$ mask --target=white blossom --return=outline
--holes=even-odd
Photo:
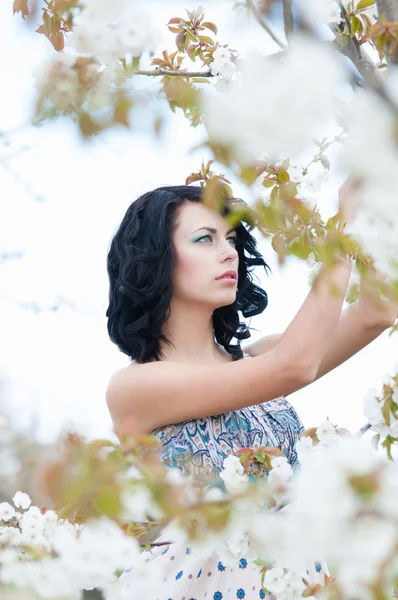
[[[314,450],[314,447],[312,438],[308,436],[303,436],[296,442],[296,446],[295,446],[298,457],[299,462],[301,463],[307,459],[311,455]]]
[[[384,421],[382,413],[382,406],[377,397],[379,392],[374,388],[370,388],[366,393],[363,399],[363,411],[370,425],[374,425],[380,422]]]
[[[127,55],[138,56],[144,51],[153,52],[156,46],[159,35],[159,29],[155,28],[150,14],[142,9],[143,7],[122,0],[116,3],[104,2],[95,3],[91,2],[75,17],[73,30],[67,37],[65,45],[67,53],[76,53],[81,56],[93,56],[101,63],[110,65],[116,60]]]
[[[390,519],[398,520],[398,466],[396,462],[389,462],[380,473],[379,478],[379,487],[376,494],[375,503],[376,508],[380,510]]]
[[[291,599],[298,598],[302,598],[302,594],[306,588],[306,584],[303,582],[302,575],[294,571],[288,570],[283,577],[286,586],[284,590],[284,597]]]
[[[328,179],[328,173],[325,171],[317,173],[311,173],[307,174],[301,178],[298,188],[299,193],[303,196],[306,203],[313,209],[317,206],[318,202],[316,195],[321,189]]]
[[[139,545],[136,539],[125,534],[116,523],[105,517],[101,517],[96,519],[92,519],[85,523],[77,536],[66,529],[59,529],[54,541],[54,547],[61,556],[65,570],[74,575],[81,589],[106,586],[115,580],[114,574],[116,570],[125,570],[140,554]]]
[[[398,420],[392,415],[390,415],[390,425],[386,424],[382,411],[382,403],[377,398],[378,391],[373,387],[365,394],[363,402],[363,411],[368,421],[372,428],[372,430],[380,434],[381,436],[386,437],[390,435],[391,437],[398,438]],[[394,398],[394,392],[393,394],[393,400]]]
[[[247,488],[248,482],[248,476],[244,472],[244,468],[238,457],[231,454],[226,457],[223,462],[223,469],[220,473],[220,477],[224,482],[228,492],[233,493],[241,491]]]
[[[205,492],[204,497],[207,502],[216,502],[223,499],[225,496],[224,492],[218,487],[209,487]]]
[[[338,24],[343,20],[340,8],[336,2],[332,0],[300,0],[300,6],[307,19],[311,22],[314,20],[322,24],[334,23]]]
[[[398,154],[395,138],[394,115],[385,103],[375,94],[370,91],[362,89],[357,91],[355,97],[346,109],[347,137],[344,141],[343,150],[339,157],[339,162],[362,182],[359,192],[360,206],[357,219],[345,229],[359,242],[364,252],[373,256],[376,268],[392,278],[398,278],[398,205],[396,201],[398,190]],[[398,100],[398,74],[392,71],[385,79],[385,85],[394,98]],[[371,138],[372,144],[368,143]]]
[[[271,457],[271,463],[272,469],[269,474],[268,480],[271,484],[274,483],[278,484],[281,483],[286,483],[290,478],[293,472],[291,466],[288,462],[286,457]]]
[[[77,71],[73,68],[76,61],[76,57],[65,52],[61,52],[51,56],[43,61],[38,68],[34,70],[33,75],[35,79],[35,85],[39,91],[43,90],[48,98],[57,105],[61,107],[70,107],[74,103],[79,85],[79,81]]]
[[[91,87],[86,96],[87,106],[90,111],[98,111],[104,109],[112,103],[112,92],[111,85],[114,79],[115,74],[113,69],[109,67],[105,67],[102,71],[98,73],[98,78],[93,87]],[[102,454],[104,454],[104,448],[102,448]]]
[[[284,579],[284,569],[275,567],[277,568],[268,569],[265,575],[263,584],[266,589],[270,592],[275,594],[279,594],[285,591],[287,582]]]
[[[89,57],[94,57],[101,63],[108,63],[119,58],[120,47],[116,28],[104,23],[92,20],[90,13],[83,10],[76,18],[72,32],[68,34],[65,43],[65,48],[68,53],[74,52],[80,56]]]
[[[13,565],[14,563],[18,561],[18,556],[14,549],[12,548],[3,547],[0,552],[0,564],[3,565]]]
[[[310,252],[306,260],[306,266],[308,267],[309,271],[307,278],[308,286],[312,286],[315,278],[319,272],[322,266],[322,263],[315,260],[315,256],[313,252]]]
[[[127,469],[123,472],[119,473],[117,477],[119,482],[122,482],[127,480],[131,480],[135,481],[144,479],[144,477],[140,470],[138,469],[136,465],[132,465]]]
[[[7,502],[4,502],[0,503],[0,522],[1,520],[6,522],[11,520],[15,515],[15,509]]]
[[[19,545],[22,537],[22,533],[18,527],[9,526],[2,530],[0,529],[2,543],[12,545],[10,546],[15,546]]]
[[[235,63],[231,59],[231,53],[229,49],[218,45],[213,54],[213,60],[210,66],[211,73],[214,75],[220,75],[225,78],[230,76],[236,72],[236,67]]]
[[[13,584],[21,588],[32,588],[38,594],[44,598],[70,597],[72,599],[78,600],[81,595],[81,591],[75,579],[65,569],[60,558],[45,557],[35,561],[27,561],[11,562],[2,565],[2,582]]]
[[[84,5],[84,11],[92,21],[112,24],[120,18],[120,15],[124,13],[128,7],[130,2],[129,0],[112,0],[112,3],[107,0],[85,0],[81,3]]]
[[[392,394],[392,399],[397,405],[398,403],[398,386],[394,386],[394,388]],[[396,373],[398,372],[398,368],[395,372]]]
[[[239,531],[237,528],[225,534],[225,538],[222,545],[218,547],[217,551],[224,565],[233,568],[237,568],[239,565],[239,560],[243,557],[250,559],[255,557],[250,555],[250,543],[248,533],[244,531]]]
[[[23,533],[34,532],[40,532],[41,534],[44,525],[45,519],[44,515],[41,513],[40,509],[36,506],[31,506],[22,516],[19,522],[19,525]]]
[[[150,12],[143,10],[143,5],[130,5],[129,10],[119,18],[117,26],[118,36],[123,55],[128,53],[134,56],[138,56],[143,52],[153,52],[157,45],[160,33],[158,28],[154,26],[152,17]]]
[[[31,504],[31,500],[28,494],[19,491],[14,495],[13,499],[12,499],[16,508],[28,509]]]
[[[320,442],[325,444],[329,444],[335,441],[337,436],[336,430],[335,426],[331,423],[329,419],[321,422],[316,431],[317,436]]]
[[[120,517],[123,522],[146,521],[149,519],[159,520],[164,516],[161,508],[153,501],[152,496],[148,488],[144,485],[138,484],[132,488],[126,487],[122,489],[121,493],[122,513]]]
[[[230,87],[235,85],[235,84],[231,77],[225,77],[219,76],[213,85],[213,89],[220,93],[228,93],[232,88]]]
[[[262,56],[247,57],[242,63],[242,68],[238,73],[238,83],[231,85],[230,92],[218,96],[215,102],[210,90],[203,98],[204,121],[211,140],[231,145],[233,152],[246,160],[257,160],[265,152],[270,158],[276,158],[280,154],[291,156],[297,154],[306,147],[330,119],[333,102],[333,95],[336,85],[344,81],[344,72],[341,65],[330,50],[298,34],[285,57],[277,62]]]
[[[303,197],[303,201],[307,204],[310,209],[314,210],[318,205],[318,199],[317,195],[327,181],[328,179],[328,171],[324,169],[320,171],[312,171],[307,169],[304,175],[304,165],[290,164],[287,170],[289,175],[290,181],[297,184],[298,193]]]
[[[300,560],[307,564],[316,557],[322,558],[338,572],[346,564],[350,562],[350,556],[356,554],[351,548],[351,555],[347,548],[352,542],[355,525],[362,510],[368,511],[368,497],[361,492],[361,487],[357,488],[353,483],[359,478],[368,478],[372,482],[374,476],[388,462],[386,457],[374,451],[369,441],[362,438],[343,436],[337,436],[336,442],[330,445],[319,446],[302,465],[299,474],[290,482],[290,495],[292,507],[290,518],[283,530],[286,545],[285,556],[292,560]]]
[[[362,518],[352,525],[350,538],[345,537],[345,547],[341,549],[342,553],[339,569],[339,581],[348,597],[362,597],[362,589],[365,593],[368,587],[378,576],[378,571],[384,561],[393,550],[396,542],[396,532],[394,523],[369,516]]]
[[[165,575],[165,567],[168,563],[164,560],[162,565],[157,565],[156,569],[153,568],[153,562],[144,563],[145,553],[139,561],[135,561],[130,568],[123,573],[116,582],[106,587],[106,600],[141,600],[145,598],[149,599],[156,598],[163,586],[163,579]]]
[[[390,436],[394,438],[398,438],[398,420],[394,416],[390,415],[390,425],[388,425],[384,422],[381,422],[372,426],[372,428],[376,433],[380,433],[381,436],[385,437]]]

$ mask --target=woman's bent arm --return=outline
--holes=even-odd
[[[321,269],[318,285],[311,290],[299,311],[273,350],[257,357],[218,365],[205,366],[163,361],[132,365],[115,373],[110,380],[106,393],[107,402],[115,427],[121,426],[128,419],[136,422],[135,432],[151,431],[157,427],[186,420],[214,415],[265,402],[290,394],[309,384],[314,378],[339,318],[350,275],[351,262],[344,262],[333,267],[326,277]],[[338,289],[337,296],[330,295],[329,281],[334,281]]]
[[[349,282],[352,266],[352,259],[340,259],[336,266],[330,267],[323,265],[319,273],[317,284],[311,290],[297,314],[283,334],[275,347],[279,352],[289,356],[292,361],[297,356],[297,344],[300,348],[301,358],[300,363],[310,375],[310,380],[315,378],[339,321],[347,287]],[[335,288],[332,296],[330,288],[331,284]]]

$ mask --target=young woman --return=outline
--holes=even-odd
[[[319,285],[311,290],[301,308],[284,333],[241,348],[240,341],[250,336],[248,327],[239,320],[239,312],[246,317],[259,314],[267,307],[267,293],[253,282],[252,270],[255,265],[269,268],[257,249],[251,226],[242,222],[233,228],[224,219],[231,207],[231,199],[226,199],[222,214],[202,204],[202,188],[191,186],[166,186],[144,194],[131,204],[111,244],[108,256],[110,291],[107,314],[109,338],[133,360],[130,365],[117,371],[111,378],[107,390],[107,403],[116,431],[129,422],[131,434],[150,433],[162,442],[162,458],[168,466],[186,470],[214,485],[223,485],[219,473],[225,457],[243,447],[276,446],[282,449],[294,469],[298,466],[295,444],[304,426],[286,397],[314,381],[339,319],[352,267],[351,258],[341,258],[328,274],[322,270]],[[167,546],[158,546],[142,554],[138,560],[148,562],[163,573],[162,587],[156,595],[157,600],[244,598],[248,600],[263,597],[258,568],[242,558],[237,569],[225,567],[216,554],[200,559],[182,545],[171,541]],[[125,586],[131,585],[130,599],[135,600],[133,567],[118,580]],[[329,285],[333,281],[339,293],[331,296]]]

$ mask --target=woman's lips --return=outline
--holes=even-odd
[[[225,277],[218,278],[217,281],[226,282],[228,282],[230,284],[236,284],[236,279],[230,276],[223,276]]]

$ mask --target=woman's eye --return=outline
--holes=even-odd
[[[208,235],[203,236],[197,239],[196,241],[199,242],[208,238],[211,240],[212,240],[212,236],[208,234]],[[236,240],[237,240],[236,236],[230,236],[230,237],[226,239],[231,240],[232,240],[234,246],[236,246]]]

